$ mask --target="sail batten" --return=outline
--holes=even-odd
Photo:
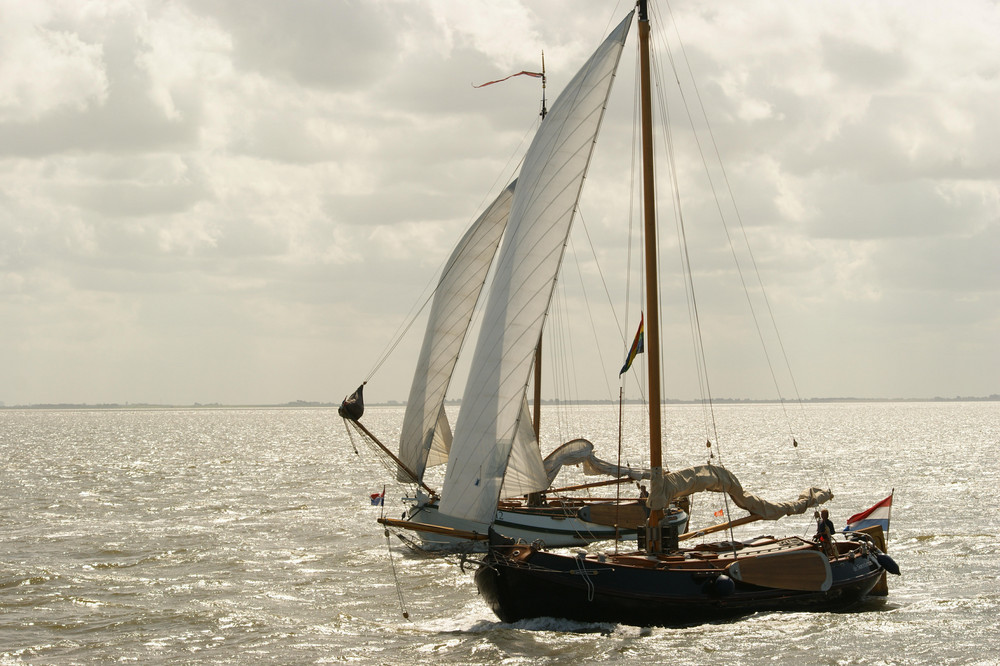
[[[516,442],[521,445],[521,423],[527,423],[521,411],[528,385],[536,346],[550,302],[585,176],[632,16],[631,13],[609,36],[567,86],[551,108],[526,155],[511,206],[507,232],[502,245],[458,419],[443,492],[441,513],[486,523],[491,522],[504,485],[504,474],[529,477],[531,472],[517,468],[520,458],[511,454]],[[526,485],[535,485],[529,491],[542,491],[548,486],[544,473]]]

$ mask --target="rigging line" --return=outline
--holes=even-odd
[[[344,419],[345,430],[346,430],[350,440],[353,450],[356,455],[361,456],[354,441],[353,433],[352,432],[347,419]]]
[[[624,344],[628,345],[621,323],[618,319],[615,310],[613,301],[596,250],[595,246],[583,216],[582,212],[578,210],[578,216],[592,255],[594,258],[596,268],[601,281],[608,304],[612,312],[612,316],[615,321],[621,339]],[[582,270],[581,272],[581,282],[582,280]],[[577,263],[579,268],[579,260]]]
[[[669,121],[668,105],[662,88],[657,87],[658,98],[666,143],[667,160],[672,185],[675,220],[678,236],[679,251],[685,280],[685,289],[688,302],[689,318],[696,361],[696,369],[702,396],[702,405],[707,430],[715,436],[720,465],[722,465],[721,451],[707,364],[707,355],[704,344],[691,264],[681,203],[677,164],[672,133]],[[662,49],[667,55],[676,83],[680,87],[670,49],[664,43]],[[660,60],[655,49],[653,55],[653,66],[658,75],[655,80],[662,80]],[[659,32],[655,38],[659,39]]]
[[[551,359],[553,371],[553,389],[556,400],[556,420],[558,439],[563,441],[568,421],[563,402],[569,402],[571,398],[571,383],[568,366],[566,360],[569,355],[564,327],[562,281],[557,282],[549,313],[551,320],[549,331],[553,353],[546,356]]]
[[[564,351],[559,357],[566,379],[565,390],[565,395],[571,403],[578,401],[581,395],[576,365],[569,360],[575,358],[573,334],[569,314],[569,299],[567,295],[567,280],[561,278],[558,282],[558,298],[560,302],[558,313],[560,320],[558,329],[561,337]]]
[[[657,289],[657,306],[660,316],[659,332],[661,353],[659,355],[660,366],[659,373],[660,389],[659,408],[661,423],[663,419],[663,406],[665,395],[664,385],[666,378],[670,376],[666,371],[666,364],[667,354],[662,352],[663,344],[663,338],[666,328],[663,324],[663,315],[666,311],[664,306],[665,290],[660,285]],[[657,233],[655,240],[656,245],[655,250],[656,273],[658,282],[662,285],[663,263],[661,249],[661,234]],[[655,54],[650,57],[654,83],[658,95],[663,96],[659,84],[659,77],[655,74],[658,70]],[[654,206],[659,210],[662,193],[658,189],[654,191]],[[661,118],[665,117],[664,111],[661,107]],[[669,469],[668,465],[664,464],[663,469]],[[669,166],[667,171],[674,171]]]
[[[699,104],[706,119],[706,125],[725,185],[730,198],[747,251],[760,291],[781,355],[799,407],[804,410],[803,402],[779,327],[763,281],[755,255],[752,249],[739,207],[736,203],[735,195],[726,169],[722,160],[720,150],[711,126],[707,121],[707,115],[696,81],[693,85]],[[781,407],[784,414],[791,438],[796,446],[794,430],[778,385],[778,381],[772,368],[772,377],[776,387]]]
[[[727,530],[729,534],[729,540],[732,547],[732,551],[734,562],[738,558],[735,535],[730,506],[730,498],[728,492],[723,492],[723,496],[726,520],[729,525]],[[716,480],[721,482],[718,473],[713,470],[713,475],[716,479]]]
[[[443,276],[443,270],[450,256],[450,252],[443,260],[441,265],[421,291],[421,294],[429,293],[415,311],[416,303],[420,303],[420,296],[395,331],[365,378],[365,382],[371,380],[393,353],[432,299]],[[491,200],[491,193],[496,191],[500,182],[509,182],[513,179],[513,175],[518,173],[523,163],[526,150],[521,150],[528,138],[535,132],[540,121],[534,118],[520,141],[508,158],[505,164],[498,173],[493,183],[474,210],[473,217],[465,224],[467,230],[477,218],[485,209],[486,202]],[[512,170],[510,166],[518,154],[522,155]],[[504,174],[508,174],[505,181]]]
[[[785,349],[770,302],[768,298],[755,256],[750,245],[739,207],[736,203],[736,199],[711,124],[708,120],[708,115],[688,58],[682,42],[678,33],[678,43],[684,58],[698,103],[706,122],[706,127],[728,192],[741,230],[754,271],[761,288],[761,293],[774,329],[777,340],[782,353],[797,400],[801,406],[802,400]]]
[[[577,273],[583,294],[583,298],[587,311],[594,342],[597,352],[600,368],[610,367],[605,363],[593,311],[587,291],[579,256],[575,250],[575,245],[571,238],[570,243],[573,252]],[[607,289],[607,285],[604,280],[592,242],[590,242],[590,247],[593,253],[598,272],[605,288],[605,292],[609,297],[609,304],[612,310],[612,317],[617,325],[618,321],[614,314],[613,304],[610,304],[610,296]],[[602,372],[601,375],[604,379],[608,398],[613,397],[611,386],[606,372]],[[583,227],[587,240],[591,241],[583,216],[579,215],[580,223]],[[619,335],[623,334],[619,325]]]
[[[409,619],[409,615],[406,610],[402,591],[398,575],[392,554],[390,530],[387,526],[384,530],[384,534],[386,538],[386,544],[389,561],[393,576],[396,591],[401,613],[404,619]],[[384,508],[383,510],[383,518],[384,516]],[[384,495],[384,487],[383,492]]]
[[[801,400],[791,372],[790,366],[763,283],[735,198],[711,125],[680,36],[674,20],[675,35],[690,77],[711,142],[741,229],[746,247],[756,274],[757,280],[781,349],[798,400],[801,405]],[[715,194],[715,201],[725,233],[762,347],[775,388],[791,434],[791,426],[778,380],[749,291],[729,228],[726,223],[719,196]],[[706,174],[712,191],[716,193],[716,186],[711,174],[702,144],[695,129],[694,121],[683,88],[678,86],[692,129],[693,135],[704,165]],[[667,1],[668,12],[671,6]]]
[[[635,214],[637,190],[636,177],[638,171],[637,162],[637,150],[638,144],[640,80],[636,76],[633,87],[633,98],[632,131],[630,165],[628,227],[626,261],[625,312],[625,329],[629,327],[630,321],[633,251],[633,239],[635,232]],[[636,49],[634,70],[638,71],[639,53]],[[628,354],[627,339],[624,334],[622,335],[624,351]],[[642,241],[640,232],[640,247]],[[619,325],[620,331],[623,326]]]
[[[422,290],[421,294],[427,293],[426,297],[415,311],[415,303],[391,337],[389,342],[377,358],[373,366],[364,379],[365,383],[369,382],[399,345],[404,337],[431,300],[436,292],[436,287],[426,292],[434,282],[433,276]]]
[[[578,402],[581,397],[580,384],[576,365],[569,360],[577,357],[574,352],[574,346],[573,329],[570,322],[566,280],[562,280],[559,284],[561,306],[559,310],[560,324],[559,329],[564,351],[559,360],[565,377],[565,394],[571,403]],[[568,436],[571,431],[570,427],[570,407],[567,406],[565,414],[565,429],[563,434]]]
[[[713,424],[714,420],[705,400],[706,396],[711,397],[706,384],[707,369],[699,333],[695,326],[695,316],[697,305],[694,296],[693,271],[690,264],[690,259],[686,252],[687,246],[686,233],[680,196],[680,189],[676,166],[677,162],[674,147],[673,134],[670,129],[669,114],[669,107],[661,98],[660,104],[663,108],[666,143],[667,162],[670,166],[670,174],[673,197],[673,208],[679,263],[681,267],[687,311],[697,379],[706,432],[710,437],[713,433]],[[659,67],[659,61],[654,61],[654,66]]]
[[[587,571],[585,563],[585,551],[581,551],[576,558],[574,558],[577,565],[577,570],[584,580],[586,584],[588,592],[588,602],[592,602],[595,594],[595,586]]]
[[[705,378],[707,371],[700,360],[703,352],[699,347],[699,339],[694,326],[694,313],[696,306],[692,301],[694,291],[693,282],[693,271],[687,251],[686,231],[681,201],[676,154],[673,149],[675,145],[669,111],[670,106],[665,99],[665,92],[660,89],[658,99],[663,118],[664,134],[667,140],[666,144],[667,162],[670,166],[671,183],[673,195],[673,208],[678,239],[679,260],[683,275],[695,358],[700,361],[696,364],[700,394],[704,399],[706,395]],[[658,73],[657,79],[662,80],[659,57],[653,61]],[[660,48],[667,54],[668,60],[672,57],[669,47],[663,43]],[[680,83],[675,75],[675,82],[679,87]],[[659,41],[659,31],[655,36]],[[656,25],[661,25],[659,19]]]
[[[633,84],[632,129],[628,199],[628,229],[626,250],[625,287],[624,299],[625,305],[624,321],[626,330],[633,325],[631,313],[634,263],[633,251],[638,228],[638,246],[642,246],[644,230],[642,224],[636,225],[637,198],[641,196],[637,183],[639,154],[640,110],[639,100],[641,95],[639,78],[635,77]],[[618,378],[619,386],[619,412],[618,439],[619,459],[621,458],[623,442],[624,417],[621,413],[625,385],[631,375],[638,389],[640,403],[647,408],[639,410],[641,421],[640,430],[647,433],[649,416],[645,382],[646,374],[641,369],[644,365],[640,363],[634,372],[620,373]],[[641,278],[642,260],[640,252],[639,268],[640,272],[639,289],[640,313],[643,309],[645,283]],[[623,342],[623,357],[627,356],[629,349],[629,338],[620,332]],[[634,51],[634,70],[638,72],[640,57],[639,48]],[[618,323],[618,329],[622,332],[622,324]]]
[[[623,397],[624,389],[621,382],[619,382],[618,426],[617,449],[617,466],[619,475],[621,470],[623,441]],[[615,535],[615,554],[618,553],[620,538],[620,533],[616,526]],[[621,484],[616,484],[616,496],[615,501],[620,504],[621,496]]]
[[[639,100],[641,94],[640,81],[636,76],[633,88],[633,105],[629,192],[628,229],[625,301],[625,326],[627,330],[632,324],[632,318],[630,314],[633,270],[633,250],[636,227],[636,217],[637,198],[642,194],[638,191],[637,176],[640,171],[638,164],[639,158],[640,107]],[[619,374],[619,383],[623,387],[629,375],[633,374],[639,391],[640,401],[646,403],[646,393],[643,381],[644,374],[640,372]],[[639,279],[639,290],[640,312],[644,310],[645,284],[643,279]],[[623,350],[627,356],[629,349],[629,339],[623,334]],[[644,230],[641,223],[638,227],[639,233],[639,247],[642,247]],[[639,70],[640,54],[636,48],[634,70]],[[642,269],[642,261],[640,252],[640,274]]]
[[[666,4],[680,51],[715,153],[743,238],[780,351],[800,409],[805,409],[775,317],[746,230],[714,133],[689,60],[668,0]],[[721,220],[757,332],[793,447],[796,459],[801,461],[802,457],[787,408],[759,321],[730,232],[717,193],[715,199]],[[698,137],[688,100],[684,92],[670,49],[666,48],[684,106],[712,191],[716,193],[716,187],[710,172],[701,141]],[[721,441],[716,430],[716,448],[721,466],[722,462]],[[820,466],[826,476],[826,465],[820,462]],[[713,414],[712,420],[714,425],[714,407],[711,407]]]
[[[555,409],[550,410],[555,415],[555,429],[557,440],[561,442],[565,439],[568,420],[565,410],[565,403],[570,400],[572,383],[569,376],[568,364],[566,360],[569,348],[566,339],[564,328],[562,281],[557,281],[546,320],[545,328],[547,339],[547,348],[552,350],[552,353],[546,353],[545,358],[549,360],[551,369],[553,392],[556,397]]]
[[[383,468],[394,476],[400,471],[400,467],[398,463],[390,458],[391,457],[367,435],[362,431],[358,429],[358,425],[351,426],[356,430],[359,437],[375,455],[375,459]],[[344,419],[349,435],[351,435],[352,446],[354,446],[354,440],[348,425],[348,419]],[[418,486],[419,482],[415,480],[410,481],[400,482],[412,486]],[[356,446],[355,453],[358,453]],[[350,423],[355,423],[351,420]]]
[[[796,400],[801,411],[805,409],[790,361],[755,257],[732,185],[702,97],[675,20],[672,21],[677,42],[715,155],[717,163],[723,178],[754,273],[788,377],[792,385]],[[749,296],[749,291],[744,282],[744,289],[772,378],[792,444],[796,459],[801,460],[801,455],[791,419],[786,406],[762,331],[757,321],[757,315]],[[743,272],[736,255],[735,247],[730,239],[730,245],[742,282]],[[728,238],[729,232],[717,198],[724,229]],[[668,1],[666,6],[672,17],[672,9]],[[821,461],[820,465],[826,475],[826,467]]]

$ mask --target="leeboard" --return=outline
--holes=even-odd
[[[591,504],[580,509],[578,516],[584,521],[607,526],[617,526],[625,528],[633,528],[645,524],[647,520],[647,512],[644,505],[636,503],[618,505],[610,503],[608,504]]]
[[[828,558],[822,552],[810,550],[788,552],[765,554],[739,560],[728,567],[729,576],[738,581],[763,587],[803,591],[827,591],[832,583],[832,573]]]

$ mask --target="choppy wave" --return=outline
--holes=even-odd
[[[717,418],[738,431],[720,446],[725,461],[755,493],[780,498],[815,482],[835,488],[833,514],[839,522],[897,489],[889,548],[904,574],[890,581],[891,597],[852,614],[758,614],[733,622],[666,630],[550,619],[501,624],[478,597],[470,572],[463,573],[455,558],[420,558],[382,534],[368,495],[388,484],[386,512],[401,512],[404,488],[396,488],[381,463],[354,449],[333,409],[252,410],[42,411],[0,410],[0,616],[0,663],[72,664],[120,661],[203,663],[570,663],[988,663],[995,658],[987,641],[1000,605],[992,495],[1000,476],[997,465],[1000,407],[995,403],[807,405],[795,450],[769,434],[781,412],[768,405],[723,406]],[[675,466],[700,462],[705,451],[698,407],[670,406],[668,463]],[[588,434],[600,446],[617,441],[615,408],[591,406],[573,412],[580,433],[548,432],[551,447],[574,434]],[[403,415],[400,408],[371,408],[365,419],[391,442]],[[810,518],[783,525],[790,533],[810,533]],[[694,508],[694,520],[711,518],[710,499]],[[633,443],[624,457],[641,462],[643,448]]]

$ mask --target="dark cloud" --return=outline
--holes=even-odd
[[[198,0],[188,3],[191,10],[211,18],[232,36],[235,63],[240,69],[255,70],[267,76],[291,80],[305,86],[335,90],[349,90],[368,85],[394,63],[398,56],[397,41],[400,34],[397,24],[398,18],[390,13],[385,3],[361,1],[295,0],[285,3],[276,3],[269,0]]]
[[[822,64],[837,78],[835,86],[848,89],[853,88],[876,91],[899,82],[910,73],[912,65],[905,55],[896,48],[887,51],[861,42],[848,35],[824,34],[820,41]]]

